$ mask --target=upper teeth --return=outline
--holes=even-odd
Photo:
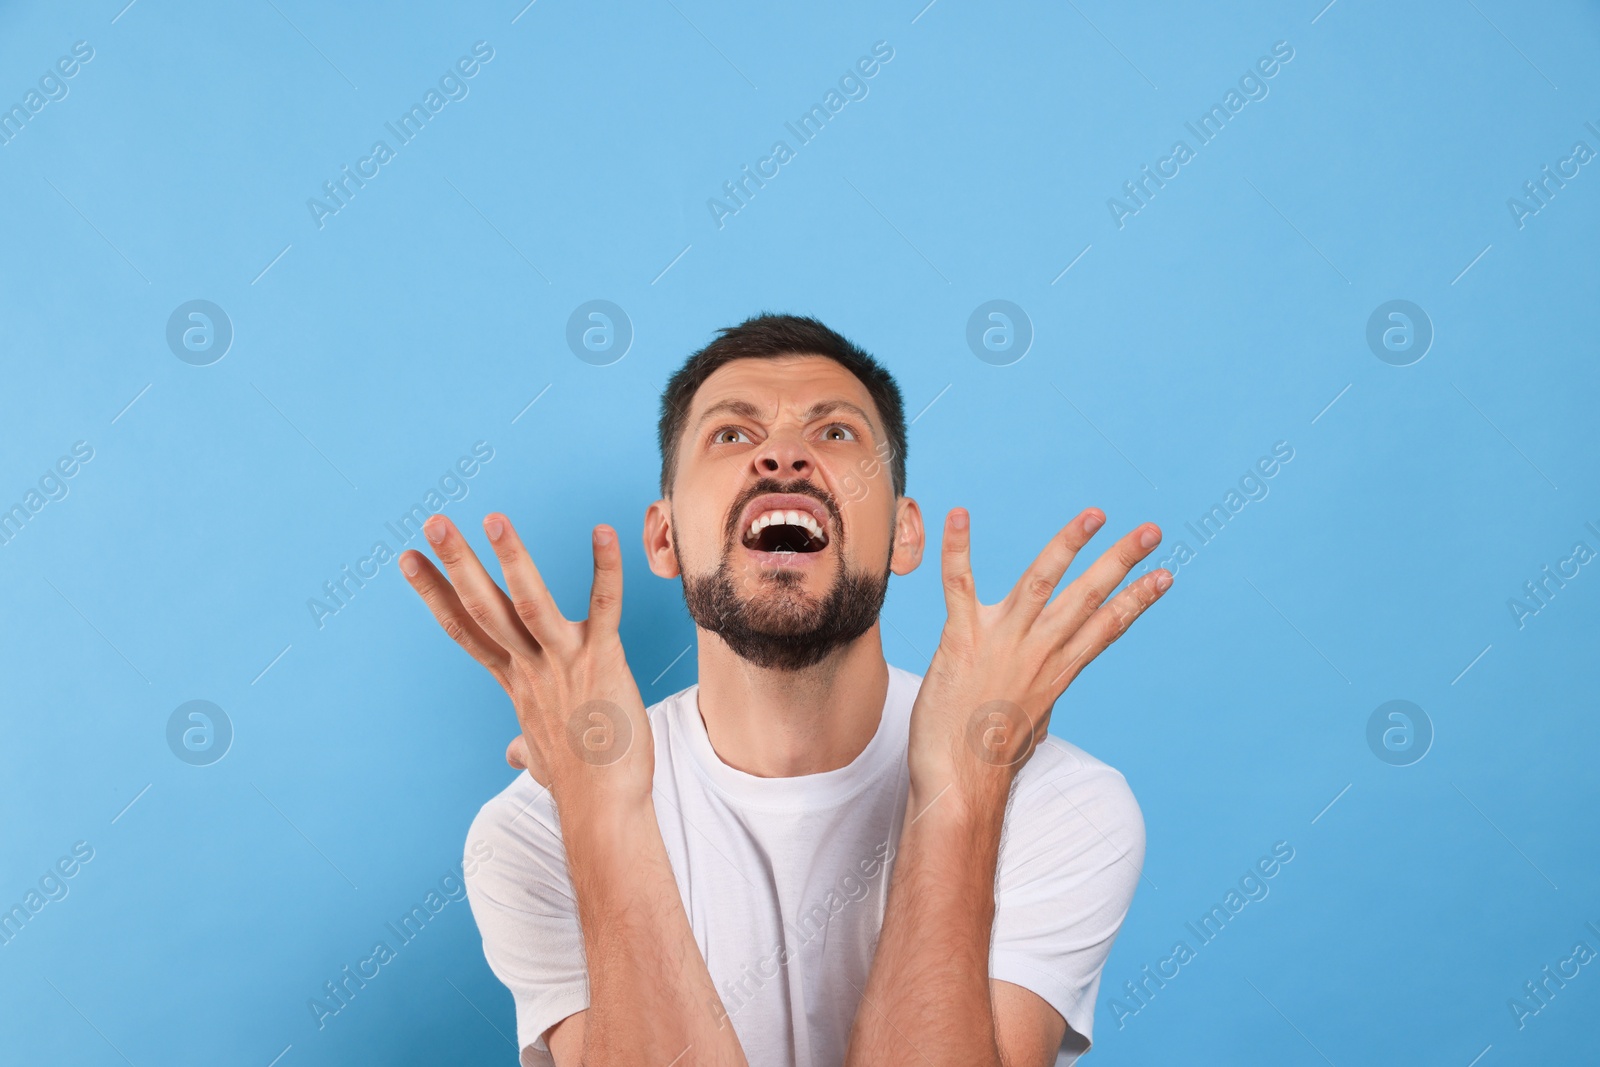
[[[749,529],[748,536],[754,538],[767,526],[780,524],[803,527],[812,538],[820,540],[823,535],[822,528],[808,513],[792,510],[787,511],[772,511],[761,515],[754,519]]]

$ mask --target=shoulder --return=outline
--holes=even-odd
[[[1017,852],[1055,852],[1060,860],[1097,866],[1108,860],[1137,876],[1145,853],[1145,830],[1142,812],[1122,772],[1063,739],[1050,735],[1044,739],[1018,774],[1005,824],[1006,841]]]
[[[517,882],[525,884],[531,879],[566,884],[566,864],[558,814],[549,790],[524,770],[479,808],[470,826],[465,849],[467,881],[470,889],[475,881],[481,887]],[[662,759],[663,746],[669,745],[676,726],[678,703],[696,687],[688,687],[647,708],[653,740],[657,750],[656,775],[658,788],[664,775],[669,773],[670,761]]]

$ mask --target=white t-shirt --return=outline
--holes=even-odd
[[[696,685],[648,709],[656,752],[654,796],[658,822],[694,935],[751,1067],[836,1067],[841,1063],[879,933],[906,803],[908,719],[922,678],[891,666],[886,702],[876,734],[855,761],[834,771],[788,778],[762,778],[728,767],[714,753],[698,711]],[[1122,774],[1070,744],[1049,736],[1020,771],[1004,823],[989,976],[1026,987],[1052,1005],[1069,1023],[1057,1064],[1066,1065],[1088,1047],[1101,971],[1139,880],[1145,845],[1143,817]],[[489,966],[514,995],[522,1065],[552,1064],[543,1035],[552,1025],[589,1006],[582,936],[558,822],[549,793],[525,772],[482,808],[471,827],[468,848],[492,846],[492,856],[465,879]]]

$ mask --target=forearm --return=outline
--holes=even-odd
[[[681,1063],[744,1067],[746,1061],[689,925],[651,802],[569,804],[560,815],[586,954],[590,999],[584,1026],[583,1067],[666,1062],[692,1049]]]
[[[994,885],[1007,790],[992,788],[974,791],[972,800],[957,802],[951,790],[931,802],[912,789],[880,938],[852,1034],[846,1067],[896,1067],[914,1064],[924,1067],[1002,1067],[990,994],[989,955],[995,908]]]

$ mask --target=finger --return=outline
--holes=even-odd
[[[1029,627],[1047,605],[1062,577],[1078,553],[1105,521],[1104,513],[1095,507],[1084,511],[1054,536],[1023,574],[1008,596],[1009,616],[1021,630]]]
[[[620,624],[623,576],[620,548],[615,530],[606,525],[599,525],[593,532],[594,572],[590,602],[589,623],[609,632],[616,632]]]
[[[1058,653],[1046,663],[1052,677],[1051,692],[1057,695],[1100,653],[1127,631],[1134,621],[1170,588],[1174,576],[1166,569],[1157,569],[1137,579],[1115,597],[1100,607],[1066,642]]]
[[[499,561],[513,609],[540,646],[553,646],[565,643],[568,628],[534,563],[509,520],[502,513],[491,513],[485,517],[484,528]]]
[[[974,622],[978,606],[970,560],[970,515],[964,508],[955,508],[948,512],[942,542],[941,571],[949,622],[967,628]]]
[[[473,620],[450,583],[422,553],[413,550],[402,553],[400,557],[401,570],[447,634],[499,679],[504,677],[510,662],[510,654]]]
[[[1107,599],[1135,565],[1152,551],[1161,540],[1161,532],[1155,524],[1145,523],[1126,534],[1079,575],[1041,615],[1040,620],[1052,641],[1063,641],[1084,624]]]
[[[537,645],[519,619],[510,600],[494,581],[460,533],[444,515],[434,515],[423,524],[424,532],[449,575],[451,585],[468,614],[493,640],[509,652],[529,654],[537,651]]]

